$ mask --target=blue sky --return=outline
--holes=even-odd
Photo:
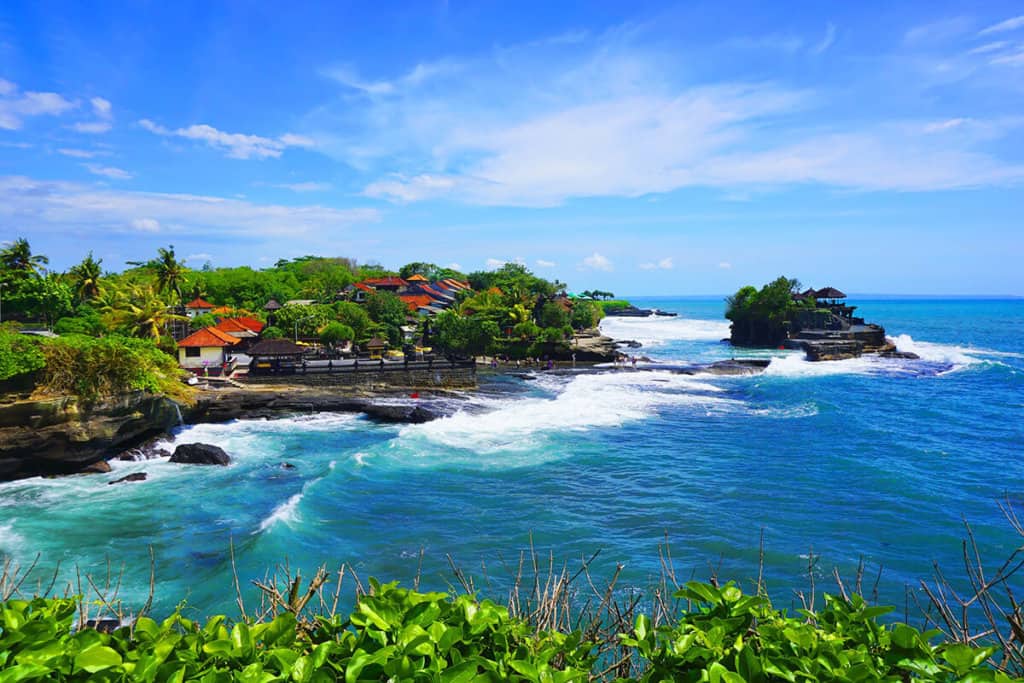
[[[598,287],[626,294],[718,294],[787,274],[815,287],[829,283],[854,292],[1024,294],[1024,6],[1018,2],[792,3],[459,3],[221,3],[11,2],[0,3],[0,242],[24,235],[61,270],[93,250],[111,270],[171,243],[190,265],[265,265],[302,254],[343,255],[393,266],[420,259],[473,271],[516,259],[577,289]]]

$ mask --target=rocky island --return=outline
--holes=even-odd
[[[915,354],[898,351],[887,338],[883,327],[855,315],[857,307],[844,303],[848,295],[833,287],[800,291],[799,280],[781,277],[757,290],[751,286],[743,287],[727,299],[726,318],[732,321],[729,341],[735,346],[746,347],[803,349],[809,361],[841,360],[860,357],[863,353],[874,353],[889,357],[916,358]]]

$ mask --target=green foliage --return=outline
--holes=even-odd
[[[38,337],[20,334],[15,331],[0,327],[0,381],[39,370],[45,366],[45,358],[40,348],[40,341]]]
[[[212,326],[216,326],[219,322],[219,318],[211,313],[203,313],[195,316],[191,318],[189,323],[190,329],[194,331],[206,328]]]
[[[494,271],[480,271],[468,274],[468,279],[473,289],[481,293],[495,286],[510,296],[517,298],[534,299],[538,296],[551,297],[564,287],[560,283],[548,281],[535,275],[523,265],[518,263],[507,263]]]
[[[76,311],[74,316],[61,318],[54,324],[53,331],[59,335],[72,334],[80,334],[98,337],[104,335],[107,331],[107,327],[98,312],[89,305],[83,304]]]
[[[604,314],[603,308],[595,302],[591,301],[576,300],[573,304],[572,310],[570,314],[570,325],[575,329],[589,329],[597,326]]]
[[[798,618],[773,609],[767,597],[745,596],[732,582],[722,587],[692,582],[674,596],[689,601],[696,607],[682,614],[678,621],[653,628],[649,617],[638,616],[632,633],[619,636],[624,645],[635,649],[648,664],[639,681],[722,681],[728,683],[768,681],[854,681],[905,680],[946,681],[1008,681],[1012,679],[983,665],[999,648],[975,648],[960,644],[931,644],[938,632],[921,632],[905,624],[881,625],[876,620],[892,608],[870,607],[857,595],[849,601],[827,595],[825,609],[816,613],[801,610]]]
[[[609,311],[631,307],[631,303],[627,300],[615,299],[605,300],[596,302],[600,307],[603,313],[607,314]]]
[[[346,301],[340,301],[333,305],[335,318],[339,322],[350,327],[353,331],[355,340],[363,340],[369,338],[369,332],[372,322],[366,310],[362,305]]]
[[[262,681],[391,681],[580,683],[601,678],[607,662],[599,661],[596,644],[585,641],[579,631],[568,633],[538,629],[494,603],[474,596],[416,592],[370,579],[370,592],[359,597],[349,617],[321,616],[301,621],[287,611],[268,621],[232,623],[218,615],[203,624],[184,617],[180,609],[162,621],[142,616],[131,626],[108,633],[72,628],[78,603],[75,598],[11,600],[0,604],[0,681]],[[829,597],[823,611],[792,617],[773,609],[765,597],[745,596],[731,583],[721,587],[693,582],[676,595],[695,606],[656,628],[645,614],[638,617],[631,632],[619,636],[637,675],[618,681],[728,683],[786,681],[1015,681],[985,664],[999,648],[932,642],[936,635],[903,624],[881,625],[877,620],[891,608],[867,606],[858,596],[848,601]]]
[[[160,350],[152,341],[116,336],[97,338],[75,335],[43,340],[40,349],[46,362],[39,385],[52,394],[73,395],[89,401],[115,396],[126,392],[139,390],[180,398],[187,397],[187,391],[180,380],[181,372],[175,359]]]
[[[570,315],[566,308],[558,303],[551,301],[544,303],[539,312],[537,323],[542,327],[549,328],[561,328],[569,325],[570,319]]]
[[[320,329],[334,319],[334,311],[332,307],[318,304],[308,305],[286,305],[275,313],[275,325],[283,330],[286,336],[292,336],[298,323],[298,336],[303,337],[312,337],[318,335]]]
[[[71,288],[58,276],[52,273],[44,276],[34,275],[21,276],[8,271],[1,271],[0,280],[5,283],[1,293],[4,319],[15,317],[29,321],[42,321],[49,324],[73,312],[73,294]]]
[[[79,301],[86,301],[97,297],[100,292],[100,281],[102,273],[101,266],[102,260],[94,260],[92,250],[83,260],[83,261],[69,270],[69,274],[73,280],[75,292]]]
[[[388,338],[391,344],[400,344],[402,334],[400,329],[405,323],[408,310],[405,304],[396,294],[385,291],[378,291],[368,295],[365,307],[370,319],[378,324],[383,332]]]
[[[321,342],[327,345],[334,345],[344,341],[350,341],[354,339],[355,335],[353,330],[350,326],[337,322],[331,322],[324,327],[320,333],[320,338]]]
[[[402,266],[399,270],[399,276],[405,279],[417,274],[422,276],[433,282],[439,280],[451,278],[459,280],[464,280],[466,276],[462,273],[454,269],[442,267],[432,263],[422,262],[414,262]]]
[[[275,326],[269,326],[264,328],[261,334],[261,339],[279,339],[284,337],[284,333],[279,327]]]
[[[449,310],[437,315],[434,324],[434,332],[437,346],[447,351],[460,355],[472,356],[486,354],[494,348],[495,338],[499,336],[500,329],[497,323],[480,315],[464,316],[453,310]]]
[[[45,271],[45,267],[49,262],[48,256],[32,254],[30,245],[25,238],[17,238],[12,243],[0,250],[0,272],[3,276],[0,281],[8,281],[7,278],[16,279],[40,275]]]
[[[751,286],[744,286],[726,300],[727,308],[725,317],[733,322],[731,339],[734,344],[749,345],[774,345],[786,337],[786,325],[794,312],[804,305],[794,301],[792,296],[800,287],[799,280],[780,277],[758,290]]]

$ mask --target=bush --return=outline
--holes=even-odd
[[[260,335],[262,339],[278,339],[283,338],[283,331],[279,327],[273,326],[268,326],[262,330],[261,335]]]
[[[345,341],[350,341],[354,339],[354,332],[352,328],[341,323],[335,322],[331,322],[320,332],[320,339],[323,344],[332,345]]]
[[[44,355],[40,348],[40,339],[29,335],[22,335],[15,331],[0,327],[0,381],[34,372],[44,367],[46,362]]]
[[[71,335],[45,341],[40,348],[46,363],[39,384],[45,391],[55,394],[73,395],[91,401],[140,390],[181,399],[188,399],[188,390],[180,381],[181,373],[176,360],[162,351],[151,340],[112,336],[97,339],[80,335]]]

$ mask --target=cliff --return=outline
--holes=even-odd
[[[35,476],[56,475],[80,472],[120,451],[133,447],[152,437],[165,432],[180,422],[178,405],[167,398],[136,391],[115,399],[91,405],[84,404],[74,397],[19,401],[0,405],[0,481]]]

